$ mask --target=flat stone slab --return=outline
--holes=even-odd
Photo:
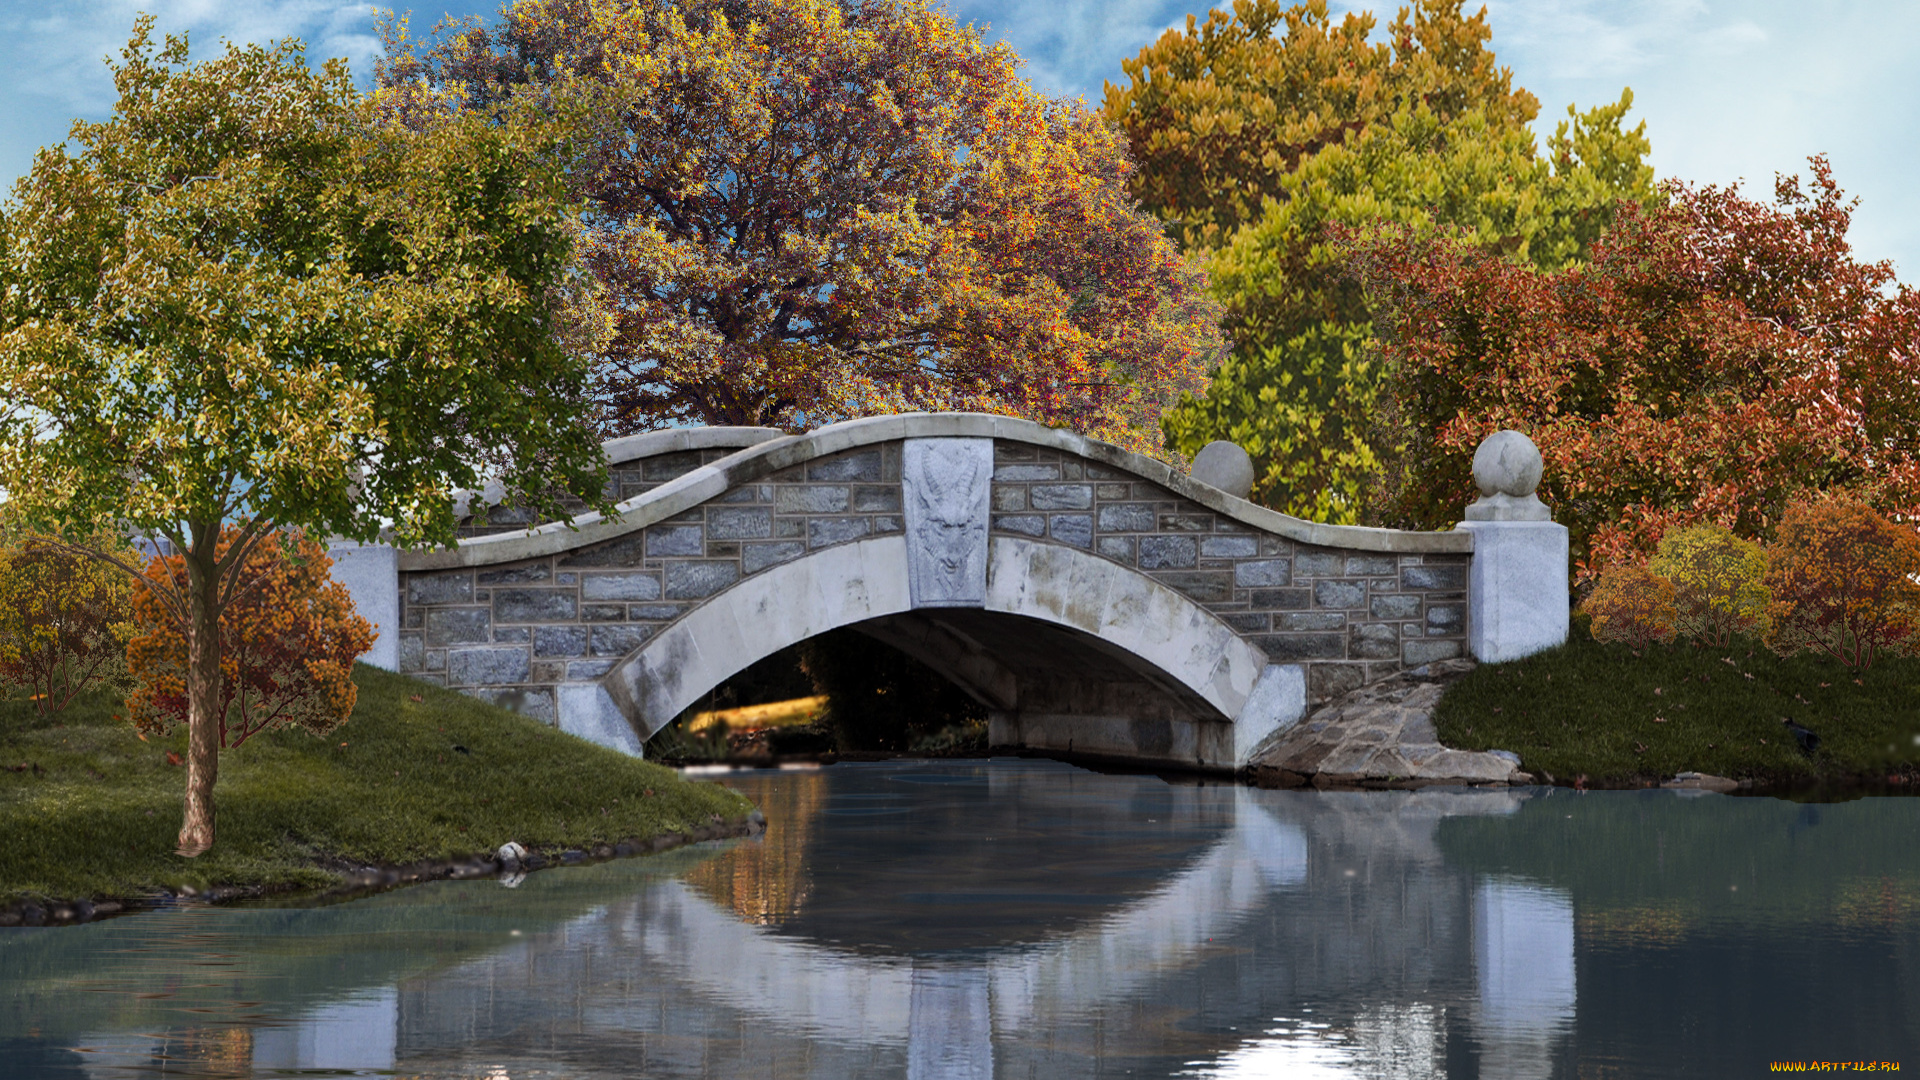
[[[1248,768],[1257,784],[1280,786],[1346,787],[1531,784],[1534,778],[1518,768],[1515,756],[1501,751],[1473,752],[1447,748],[1438,742],[1431,716],[1445,687],[1477,666],[1470,659],[1436,661],[1359,688],[1315,711],[1305,721],[1254,753]]]

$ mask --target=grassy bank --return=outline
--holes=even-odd
[[[1908,781],[1920,774],[1920,659],[1887,656],[1862,673],[1808,652],[1781,659],[1754,641],[1714,650],[1686,642],[1635,651],[1624,645],[1596,643],[1578,622],[1567,645],[1523,660],[1480,667],[1445,692],[1434,718],[1443,743],[1468,750],[1505,749],[1520,754],[1525,769],[1565,782],[1584,775],[1592,785],[1629,785],[1664,779],[1688,770],[1775,785]],[[1781,719],[1788,717],[1816,732],[1821,742],[1815,754],[1803,754]]]
[[[0,862],[0,901],[141,896],[161,887],[329,888],[341,880],[336,870],[352,865],[395,865],[468,856],[513,840],[534,848],[580,848],[741,819],[752,809],[742,797],[716,785],[686,782],[670,770],[626,757],[499,708],[363,665],[355,668],[360,700],[350,721],[324,740],[297,730],[266,733],[223,755],[217,791],[218,837],[214,850],[191,861],[172,854],[181,816],[184,767],[169,764],[168,754],[185,755],[185,733],[142,742],[118,714],[118,700],[99,693],[44,719],[19,699],[0,702],[0,829],[7,855]]]

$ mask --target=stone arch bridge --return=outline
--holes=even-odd
[[[372,661],[495,702],[629,752],[727,678],[780,648],[847,626],[919,658],[990,709],[993,745],[1231,771],[1317,702],[1406,668],[1473,653],[1488,659],[1541,647],[1538,608],[1565,633],[1565,531],[1547,521],[1466,522],[1475,527],[1428,534],[1319,524],[1271,512],[1137,454],[1019,419],[973,414],[920,414],[855,420],[793,437],[765,428],[701,428],[652,433],[607,443],[610,475],[623,499],[614,518],[582,513],[572,524],[493,520],[445,551],[348,554],[343,575],[383,634]],[[1558,597],[1541,598],[1522,561],[1474,561],[1491,528],[1559,531]]]

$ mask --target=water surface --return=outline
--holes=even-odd
[[[1824,806],[1680,792],[1460,791],[1325,793],[1171,784],[1150,776],[1104,776],[1045,761],[861,764],[726,777],[767,810],[767,836],[532,876],[512,890],[490,881],[443,882],[329,907],[184,908],[79,927],[0,931],[0,1075],[72,1077],[366,1075],[449,1077],[1268,1077],[1603,1077],[1760,1075],[1772,1061],[1896,1061],[1920,1070],[1920,800],[1885,797]]]

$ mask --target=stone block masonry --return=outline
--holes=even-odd
[[[990,447],[992,476],[982,510],[988,535],[1071,549],[1170,589],[1199,607],[1273,664],[1298,669],[1307,701],[1323,701],[1403,669],[1467,654],[1471,539],[1467,536],[1336,528],[1284,518],[1174,474],[1163,466],[1072,435],[1004,418],[944,415],[859,421],[788,439],[761,439],[737,448],[667,444],[659,459],[629,458],[619,468],[644,478],[618,522],[584,518],[574,530],[549,526],[468,541],[455,551],[403,556],[398,585],[400,670],[566,725],[564,701],[589,702],[595,713],[580,728],[605,731],[614,705],[601,686],[609,673],[698,607],[722,602],[740,583],[825,551],[906,533],[908,516],[902,482],[903,454],[909,439],[971,439]]]

